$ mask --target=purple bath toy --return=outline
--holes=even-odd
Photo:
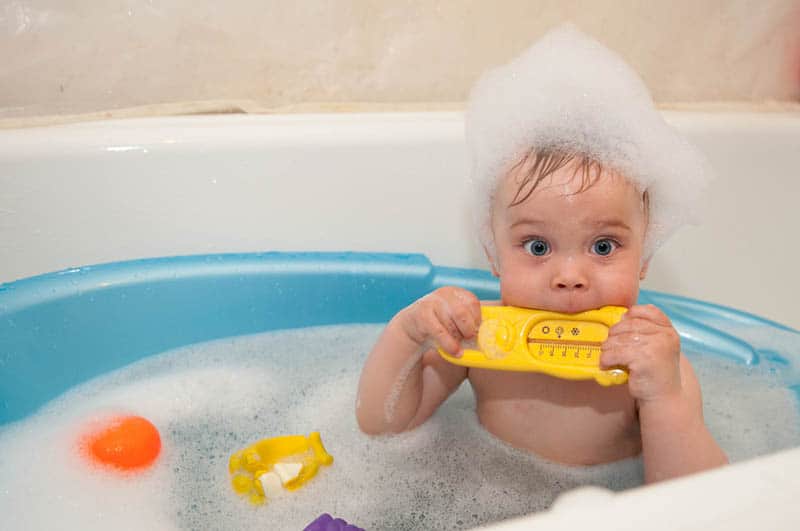
[[[303,531],[364,531],[363,529],[347,523],[347,522],[339,518],[334,519],[331,515],[324,513],[306,527]]]

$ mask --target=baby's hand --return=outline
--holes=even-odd
[[[619,322],[610,328],[608,338],[602,345],[601,368],[606,369],[615,366],[627,366],[629,370],[629,391],[634,398],[644,402],[651,401],[680,392],[681,386],[680,361],[680,340],[678,334],[665,314],[654,305],[644,305],[631,307]]]
[[[405,310],[402,325],[408,336],[421,345],[427,342],[432,342],[451,355],[460,355],[462,340],[476,337],[481,320],[480,302],[474,294],[464,289],[455,287],[443,287],[421,298]]]

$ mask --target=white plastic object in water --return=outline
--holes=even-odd
[[[262,474],[258,478],[264,491],[267,500],[273,499],[279,496],[283,493],[283,485],[281,479],[278,474],[272,471],[269,471]]]
[[[585,487],[562,494],[549,511],[536,515],[482,528],[494,531],[520,531],[532,529],[547,531],[571,531],[578,529],[629,531],[672,531],[678,529],[686,531],[709,531],[796,530],[800,521],[800,506],[795,499],[800,489],[800,447],[752,460],[698,474],[618,493],[597,487]]]
[[[276,463],[273,467],[274,472],[278,475],[282,484],[285,485],[290,481],[297,477],[302,469],[302,463]]]

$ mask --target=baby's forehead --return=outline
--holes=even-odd
[[[642,192],[636,182],[613,168],[595,163],[587,168],[577,161],[572,161],[545,175],[531,175],[531,168],[526,168],[524,164],[514,166],[497,180],[494,196],[507,206],[514,206],[536,196],[570,196],[585,195],[583,198],[588,200],[608,194],[621,194],[635,201],[641,199]]]
[[[543,229],[559,227],[577,231],[595,230],[612,225],[637,229],[646,227],[649,215],[646,198],[631,180],[625,178],[621,173],[613,171],[602,171],[587,181],[581,176],[569,171],[557,171],[542,178],[533,190],[523,192],[528,196],[519,199],[520,181],[513,173],[509,173],[502,179],[489,216],[500,224],[495,229],[511,230],[515,227],[522,231],[535,225]]]

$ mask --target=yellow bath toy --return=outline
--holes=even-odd
[[[312,432],[308,436],[300,435],[280,436],[261,440],[231,455],[229,462],[229,469],[232,487],[237,494],[248,497],[249,501],[256,505],[264,504],[268,494],[273,494],[282,488],[295,490],[301,487],[317,473],[319,466],[332,464],[334,458],[324,449],[319,432]]]
[[[480,350],[465,349],[462,357],[456,358],[439,349],[440,354],[449,362],[463,366],[501,370],[539,372],[562,378],[576,380],[593,379],[605,386],[625,383],[629,377],[627,371],[621,368],[599,369],[599,362],[602,342],[606,340],[609,327],[618,322],[627,309],[622,307],[610,306],[575,314],[570,314],[506,306],[481,306],[482,322],[479,328],[477,343]]]

